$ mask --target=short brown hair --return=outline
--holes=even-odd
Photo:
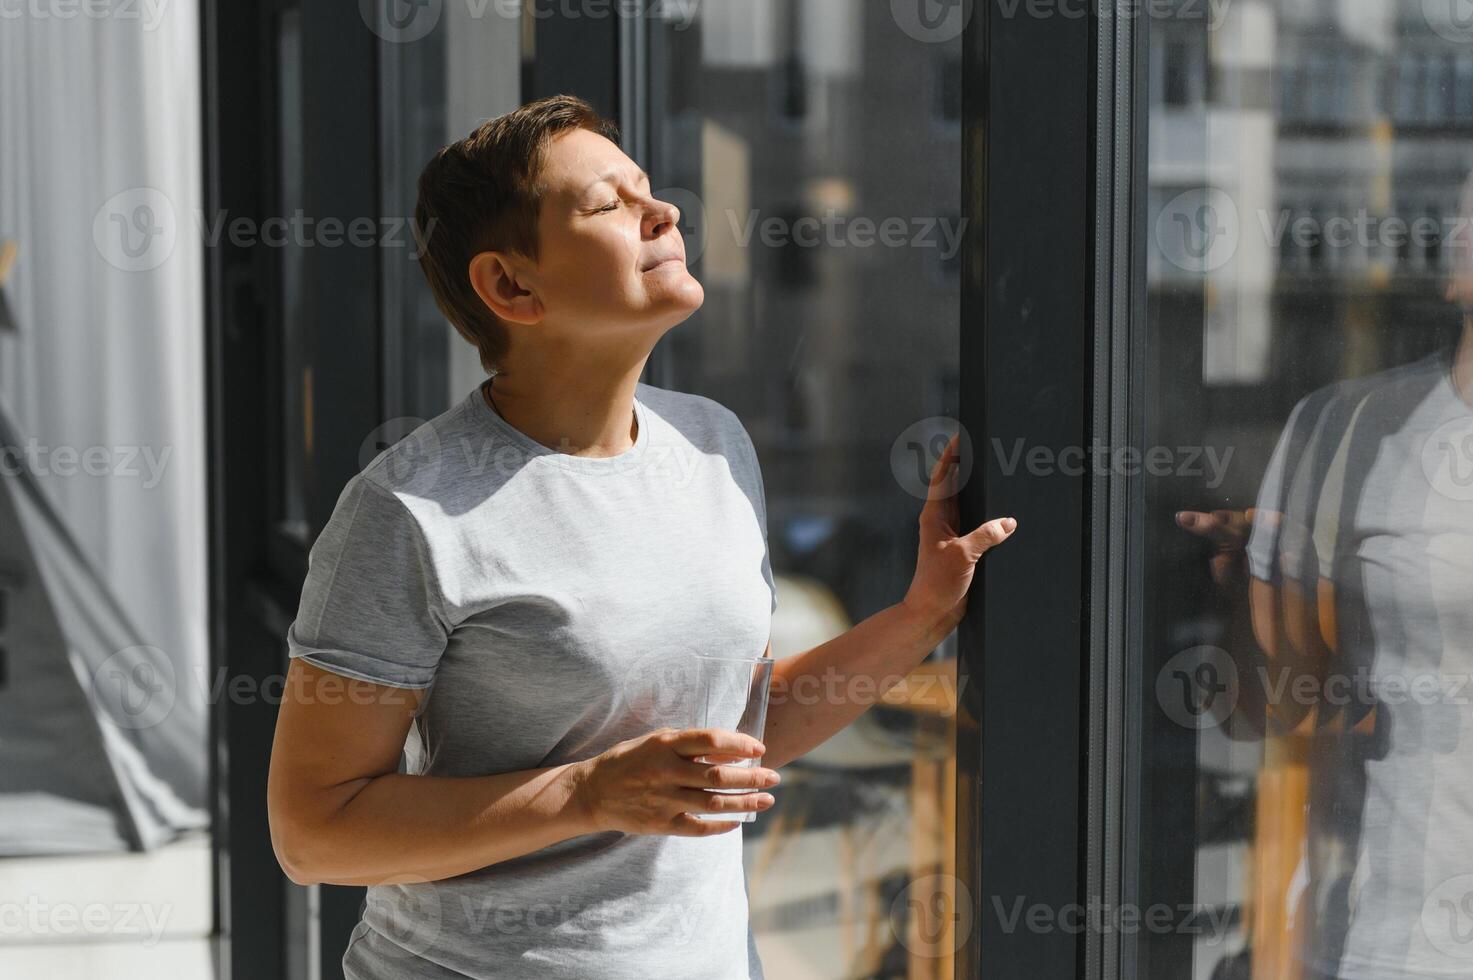
[[[467,136],[440,149],[420,174],[414,228],[420,251],[419,263],[441,311],[465,339],[477,347],[483,367],[493,373],[509,347],[505,327],[482,301],[470,283],[469,264],[474,255],[491,250],[515,252],[535,260],[538,256],[538,218],[546,189],[540,180],[547,146],[556,135],[571,129],[584,128],[618,142],[618,128],[582,99],[569,95],[557,95],[534,101],[479,126]]]

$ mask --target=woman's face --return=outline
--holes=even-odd
[[[565,324],[578,328],[654,327],[666,330],[688,318],[704,301],[703,289],[686,268],[684,243],[678,227],[679,209],[652,196],[648,178],[612,141],[589,131],[575,128],[555,137],[547,149],[542,176],[546,190],[539,218],[539,260],[526,271],[527,284],[540,300],[545,324]]]

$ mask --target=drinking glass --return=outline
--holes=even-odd
[[[696,694],[690,728],[717,728],[739,732],[761,740],[764,732],[773,662],[773,658],[765,656],[728,656],[697,654],[695,660],[697,667]],[[760,764],[760,757],[700,756],[693,761],[753,768]],[[743,813],[692,814],[700,820],[753,822],[756,812],[748,811]],[[713,793],[733,794],[756,793],[758,789],[709,789]]]

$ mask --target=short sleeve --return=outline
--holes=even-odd
[[[1316,554],[1319,560],[1318,570],[1320,578],[1333,579],[1335,562],[1342,539],[1340,523],[1357,422],[1369,398],[1364,398],[1356,407],[1349,424],[1335,449],[1321,489],[1314,513],[1312,531]]]
[[[359,474],[346,485],[326,526],[312,547],[297,616],[288,632],[288,654],[334,673],[396,687],[427,688],[431,683],[448,638],[437,582],[420,527],[399,499]]]
[[[1291,445],[1299,442],[1298,431],[1304,410],[1304,402],[1300,401],[1294,408],[1276,444],[1261,483],[1255,506],[1256,514],[1245,551],[1250,573],[1255,578],[1275,584],[1279,582],[1279,554],[1281,546],[1281,521],[1286,508],[1288,486],[1295,461],[1291,460]]]
[[[777,607],[777,592],[770,560],[770,550],[767,545],[768,538],[765,488],[755,447],[749,435],[743,427],[742,432],[743,440],[748,452],[750,469],[756,489],[755,494],[754,505],[762,531],[764,542],[762,572],[772,594],[771,611],[775,614]]]

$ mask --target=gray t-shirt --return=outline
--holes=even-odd
[[[1283,513],[1281,522],[1258,521],[1248,550],[1253,573],[1266,581],[1297,581],[1309,596],[1334,594],[1335,644],[1323,671],[1320,725],[1312,745],[1308,836],[1295,891],[1308,963],[1325,975],[1352,980],[1467,977],[1473,969],[1469,908],[1473,908],[1473,665],[1473,413],[1450,380],[1450,356],[1445,350],[1407,366],[1332,386],[1301,401],[1279,442],[1258,502],[1260,511]],[[1344,731],[1359,724],[1370,733]]]
[[[297,618],[288,633],[289,653],[333,672],[395,686],[429,689],[406,741],[407,773],[466,778],[589,759],[623,740],[664,727],[692,724],[693,657],[699,653],[762,654],[777,601],[767,551],[762,480],[752,442],[734,413],[708,398],[638,384],[635,396],[635,446],[614,458],[577,457],[543,446],[505,422],[476,391],[386,451],[348,483],[314,548]],[[704,838],[605,832],[585,835],[450,879],[372,886],[342,963],[349,980],[401,980],[407,978],[759,980],[763,974],[749,925],[741,829]]]

